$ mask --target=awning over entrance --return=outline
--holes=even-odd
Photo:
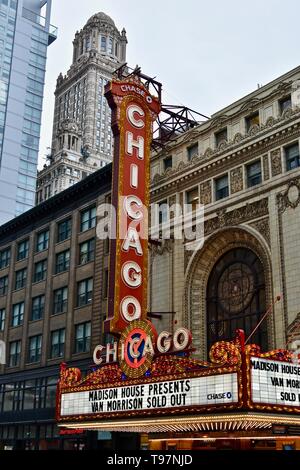
[[[300,433],[300,416],[257,413],[250,412],[214,415],[210,414],[206,415],[178,416],[174,416],[150,419],[137,419],[127,420],[126,418],[119,420],[107,420],[92,422],[77,422],[64,424],[62,426],[75,429],[79,427],[83,429],[122,432],[151,433],[184,432],[219,432],[234,433],[239,431],[243,431],[251,435],[253,431],[257,431],[272,430],[273,425],[299,426],[298,432]]]

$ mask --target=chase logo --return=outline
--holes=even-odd
[[[215,393],[209,394],[207,395],[207,399],[208,401],[213,400],[231,400],[232,398],[232,393],[230,392],[225,392],[223,393]]]

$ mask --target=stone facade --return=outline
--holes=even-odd
[[[56,88],[52,143],[50,154],[50,164],[45,166],[38,174],[36,203],[40,203],[50,197],[71,186],[111,161],[113,153],[113,139],[111,129],[111,112],[104,96],[104,88],[117,68],[126,61],[126,49],[127,41],[125,28],[120,33],[111,18],[103,13],[98,13],[90,18],[82,30],[76,33],[73,45],[73,63],[65,76],[59,75]]]
[[[189,190],[199,187],[199,202],[205,205],[204,229],[205,235],[203,248],[188,252],[189,244],[185,239],[172,241],[173,247],[167,256],[173,259],[172,287],[167,267],[172,263],[170,259],[154,263],[151,275],[155,280],[160,272],[160,290],[150,293],[150,299],[155,297],[149,309],[154,312],[158,305],[174,310],[173,321],[192,329],[194,343],[199,357],[207,359],[207,330],[211,314],[208,310],[207,298],[210,275],[217,264],[230,250],[246,249],[253,253],[263,266],[264,279],[265,311],[280,294],[282,299],[274,305],[266,321],[267,337],[267,348],[286,347],[290,337],[291,326],[295,324],[299,311],[300,289],[299,226],[300,214],[300,169],[299,165],[300,107],[294,93],[295,85],[300,77],[300,66],[215,114],[212,118],[171,141],[163,151],[155,153],[152,158],[152,201],[158,203],[169,199],[185,202]],[[228,195],[217,197],[216,179],[228,175]],[[227,128],[227,140],[216,146],[216,134],[221,129]],[[198,156],[188,161],[188,147],[198,142]],[[173,167],[164,173],[163,160],[169,154],[173,156]],[[297,155],[290,164],[288,150],[292,144]],[[257,115],[257,124],[248,127],[248,116]],[[293,326],[293,338],[300,334]]]

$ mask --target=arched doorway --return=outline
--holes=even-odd
[[[266,308],[266,288],[264,271],[262,263],[256,254],[251,249],[244,247],[238,247],[228,251],[219,258],[215,264],[210,274],[207,285],[206,305],[207,319],[207,345],[208,351],[213,343],[222,340],[230,340],[234,338],[236,329],[241,328],[246,332],[246,337],[251,333],[265,312]],[[267,322],[263,322],[255,334],[251,337],[251,343],[255,343],[261,346],[263,350],[267,350],[268,346],[267,329]]]

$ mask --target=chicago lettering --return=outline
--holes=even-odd
[[[139,287],[143,284],[143,258],[148,254],[144,254],[139,234],[136,227],[129,224],[127,230],[124,240],[122,244],[121,251],[129,253],[131,249],[140,257],[140,261],[130,260],[124,263],[121,269],[121,277],[123,282],[130,291]],[[140,160],[144,160],[145,152],[145,141],[143,135],[139,136],[134,140],[133,132],[127,130],[125,141],[125,158],[130,158],[130,187],[136,190],[139,188],[139,166],[135,163],[135,159]],[[137,195],[127,195],[124,199],[123,209],[125,220],[129,220],[136,221],[141,227],[144,219],[143,202]],[[120,313],[124,320],[129,323],[142,317],[142,308],[139,300],[135,294],[125,296],[120,302]],[[145,129],[145,112],[138,104],[132,104],[127,107],[126,115],[128,121],[133,128],[140,130]],[[137,91],[135,90],[126,90],[133,87],[129,85],[123,85],[125,91]]]
[[[161,354],[172,351],[177,352],[183,351],[187,349],[191,343],[192,339],[189,330],[182,328],[178,328],[172,337],[170,332],[164,331],[159,334],[155,345],[154,343],[153,345],[151,337],[147,335],[145,339],[145,344],[142,352],[136,350],[135,345],[136,339],[129,340],[129,347],[131,355],[138,359],[141,355],[143,357],[149,353],[153,356],[156,352]],[[96,346],[93,355],[94,364],[99,365],[104,363],[117,362],[118,356],[118,350],[120,351],[119,360],[124,360],[125,353],[124,348],[124,343],[120,343],[122,347],[118,348],[118,342],[114,342],[113,344],[109,344],[105,346],[101,345]],[[139,283],[139,273],[136,271],[131,274],[133,283]],[[128,275],[128,267],[126,267],[123,274],[126,278]],[[126,298],[122,300],[125,302]]]

